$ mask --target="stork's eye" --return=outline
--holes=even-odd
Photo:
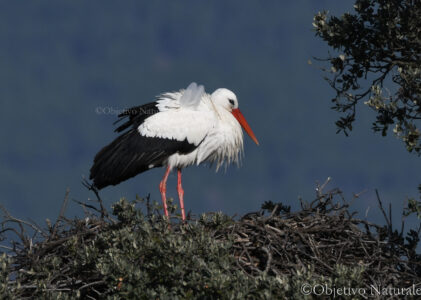
[[[232,99],[228,99],[230,103],[230,104],[234,106],[235,105],[235,101]]]

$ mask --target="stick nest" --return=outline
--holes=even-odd
[[[316,199],[309,203],[301,202],[301,210],[294,212],[281,203],[266,202],[260,211],[247,214],[238,220],[219,213],[210,213],[195,217],[189,214],[187,223],[181,223],[174,204],[168,205],[173,216],[169,221],[161,213],[161,209],[157,203],[151,204],[148,197],[130,202],[124,199],[114,204],[112,214],[106,211],[97,192],[97,204],[77,202],[84,208],[84,218],[67,219],[64,214],[68,199],[68,191],[59,218],[54,224],[47,220],[47,227],[42,227],[33,222],[21,220],[12,216],[3,208],[4,215],[2,223],[3,252],[0,258],[0,293],[10,298],[30,299],[36,297],[60,299],[145,298],[151,299],[180,298],[249,298],[287,297],[300,299],[303,295],[298,294],[299,285],[306,282],[363,287],[406,287],[419,284],[421,276],[421,256],[416,252],[420,230],[399,231],[392,228],[390,207],[387,215],[379,198],[379,207],[385,217],[386,225],[377,225],[358,218],[349,211],[350,204],[345,201],[340,190],[336,189],[323,193],[323,187],[318,186]]]

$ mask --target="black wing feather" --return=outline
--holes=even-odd
[[[102,149],[94,158],[94,163],[90,171],[90,177],[93,181],[95,186],[100,189],[110,185],[116,185],[123,181],[135,176],[138,174],[155,167],[160,167],[165,163],[169,156],[175,153],[188,154],[198,146],[188,143],[187,140],[179,141],[171,139],[146,137],[142,136],[136,129],[132,128],[118,137],[111,143]],[[127,123],[122,125],[128,127]],[[129,118],[129,122],[133,122]]]
[[[143,123],[145,119],[159,112],[159,110],[157,106],[157,102],[152,102],[139,106],[133,107],[124,111],[124,112],[118,115],[118,120],[114,124],[120,123],[123,119],[127,121],[114,130],[116,132],[121,132],[130,127],[136,128]]]

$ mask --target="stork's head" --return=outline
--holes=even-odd
[[[212,102],[216,105],[222,107],[228,111],[232,113],[239,123],[256,144],[259,145],[259,143],[253,132],[242,114],[238,107],[238,101],[236,95],[231,91],[227,89],[223,88],[219,88],[212,93],[211,98]]]
[[[224,107],[227,110],[231,112],[234,109],[238,109],[238,101],[236,95],[231,91],[227,89],[223,88],[219,88],[212,93],[211,97],[214,104]]]

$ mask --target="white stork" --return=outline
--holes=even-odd
[[[185,214],[183,197],[184,193],[181,180],[181,170],[188,166],[205,162],[215,163],[217,171],[224,163],[228,164],[232,162],[239,163],[243,148],[243,136],[240,124],[255,143],[259,144],[253,132],[238,108],[238,101],[236,95],[230,90],[223,88],[218,89],[211,94],[204,93],[204,86],[191,83],[186,89],[176,92],[160,94],[156,101],[129,109],[119,115],[117,121],[126,120],[115,131],[124,132],[111,143],[103,148],[94,158],[94,163],[90,171],[90,178],[98,190],[110,185],[116,185],[138,174],[153,168],[165,166],[166,172],[159,186],[162,198],[165,215],[169,217],[166,202],[166,183],[170,172],[173,168],[177,168],[178,178],[177,188],[183,220],[185,220]]]

